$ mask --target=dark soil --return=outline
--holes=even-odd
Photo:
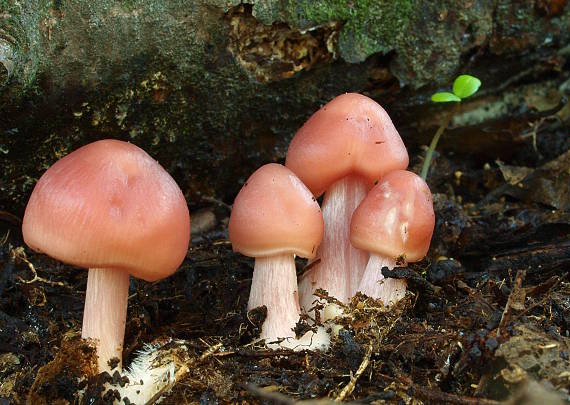
[[[264,313],[246,313],[253,261],[232,252],[225,228],[229,214],[227,203],[210,201],[201,212],[215,215],[215,223],[195,235],[187,258],[174,276],[157,283],[131,280],[124,358],[126,366],[145,343],[158,343],[165,350],[185,348],[178,356],[188,368],[172,386],[162,403],[275,403],[288,404],[298,400],[325,398],[371,403],[493,404],[505,400],[535,379],[538,388],[519,393],[519,403],[525,403],[525,397],[543,389],[542,404],[568,400],[570,387],[570,199],[570,158],[567,126],[545,126],[538,139],[538,152],[533,149],[530,141],[513,151],[510,162],[484,164],[471,156],[448,153],[438,156],[428,178],[434,197],[437,222],[429,256],[422,262],[384,274],[408,279],[410,295],[390,312],[365,296],[355,296],[344,318],[337,320],[345,326],[328,353],[273,351],[252,345]],[[8,212],[0,212],[0,403],[79,403],[78,390],[84,390],[83,403],[111,402],[112,394],[101,400],[102,385],[114,378],[104,375],[79,378],[93,373],[93,350],[79,339],[87,271],[70,267],[25,248],[20,231],[20,218]],[[413,159],[411,168],[418,173],[421,158]]]

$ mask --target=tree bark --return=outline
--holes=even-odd
[[[37,177],[54,161],[81,145],[99,138],[127,139],[147,150],[176,178],[191,203],[199,205],[201,196],[215,196],[230,202],[246,177],[263,162],[282,160],[292,134],[315,109],[343,91],[356,91],[368,94],[387,108],[412,153],[429,141],[446,107],[427,106],[430,94],[438,88],[448,88],[457,73],[474,73],[484,82],[478,98],[465,105],[453,124],[467,134],[462,144],[441,142],[440,148],[494,156],[507,144],[527,142],[495,130],[481,135],[480,128],[505,117],[506,112],[524,114],[537,106],[525,99],[533,84],[554,91],[561,99],[561,84],[568,80],[567,67],[570,13],[564,2],[473,1],[469,2],[414,0],[362,2],[251,0],[246,4],[222,0],[100,0],[0,0],[0,147],[3,157],[0,161],[0,208],[20,215]],[[483,114],[489,102],[497,108]]]

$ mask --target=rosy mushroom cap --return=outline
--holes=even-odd
[[[25,212],[22,229],[25,242],[32,248],[67,263],[86,268],[109,268],[125,271],[138,278],[151,281],[163,278],[175,272],[187,253],[190,235],[190,217],[184,196],[172,177],[153,159],[143,150],[132,144],[116,140],[101,140],[82,147],[59,160],[44,173],[34,188]]]
[[[411,171],[397,170],[386,175],[368,194],[354,212],[351,222],[351,242],[354,247],[392,258],[402,257],[409,262],[419,261],[427,254],[435,224],[435,218],[431,193],[425,181]]]
[[[250,257],[264,257],[288,253],[295,254],[307,258],[313,258],[323,236],[324,226],[321,209],[311,193],[293,172],[284,166],[277,164],[267,164],[256,170],[246,182],[238,194],[233,205],[229,223],[229,236],[234,250]]]
[[[386,173],[398,169],[404,169],[408,166],[409,158],[404,144],[386,111],[375,101],[363,95],[355,93],[346,93],[335,98],[311,116],[295,135],[290,144],[286,158],[286,164],[307,186],[318,197],[332,184],[345,176],[353,174],[362,176],[372,184]]]

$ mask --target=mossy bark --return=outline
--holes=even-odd
[[[483,94],[500,94],[510,79],[521,81],[555,77],[557,84],[566,80],[564,69],[568,55],[562,46],[569,41],[569,7],[555,8],[558,2],[474,1],[470,2],[405,0],[392,1],[288,0],[233,1],[137,0],[110,1],[64,0],[0,0],[0,118],[1,184],[0,208],[20,214],[38,175],[54,161],[80,145],[93,140],[108,137],[130,140],[149,151],[177,178],[191,203],[199,204],[199,193],[230,199],[242,182],[260,163],[283,158],[290,136],[321,103],[344,91],[364,91],[386,106],[413,148],[417,145],[410,122],[417,121],[429,94],[440,85],[447,85],[458,72],[476,73],[483,81]]]

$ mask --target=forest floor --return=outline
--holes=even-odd
[[[303,400],[321,404],[336,400],[360,403],[496,404],[515,397],[512,403],[563,403],[570,399],[570,196],[570,157],[567,126],[543,125],[535,150],[531,144],[511,162],[491,162],[484,166],[457,154],[438,155],[428,180],[433,192],[437,222],[430,253],[424,261],[385,274],[408,279],[409,292],[406,299],[390,310],[362,295],[355,297],[337,322],[344,326],[328,352],[268,350],[254,342],[262,319],[246,309],[254,261],[232,252],[226,230],[229,208],[224,202],[207,201],[203,210],[193,214],[193,227],[205,218],[201,233],[193,234],[192,247],[177,274],[155,284],[131,279],[123,364],[127,366],[148,343],[174,361],[175,378],[168,380],[155,399],[163,395],[162,403],[267,403],[290,404]],[[92,368],[92,349],[79,339],[87,272],[67,266],[24,247],[19,218],[8,212],[0,212],[0,403],[106,403],[100,396],[105,382],[120,383],[104,375],[84,377]],[[418,171],[420,158],[414,158],[411,169]]]

